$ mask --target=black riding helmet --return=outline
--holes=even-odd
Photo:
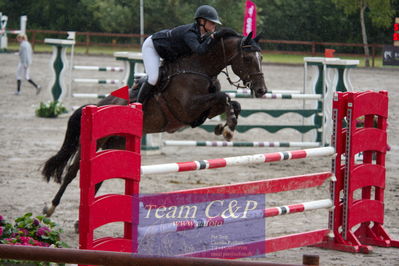
[[[211,6],[207,5],[203,5],[199,7],[198,8],[195,13],[195,19],[203,18],[207,20],[221,25],[222,24],[219,19],[218,13],[217,13],[216,9]]]

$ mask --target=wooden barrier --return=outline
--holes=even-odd
[[[1,244],[0,247],[0,258],[7,259],[26,260],[30,261],[64,263],[76,264],[105,265],[110,266],[133,265],[160,266],[194,266],[198,265],[225,266],[243,266],[247,265],[256,266],[289,266],[312,265],[319,265],[319,257],[314,255],[303,255],[303,264],[286,264],[261,262],[239,261],[224,260],[200,258],[164,257],[147,257],[139,255],[117,252],[84,250],[80,250],[69,248],[50,248],[27,246],[18,246]]]

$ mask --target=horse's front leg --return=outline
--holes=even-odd
[[[193,98],[193,104],[189,106],[192,111],[201,109],[205,110],[209,110],[208,118],[211,118],[217,115],[224,113],[226,114],[226,122],[224,125],[220,124],[215,127],[215,134],[219,135],[223,134],[224,138],[228,141],[232,139],[237,123],[237,118],[240,112],[241,108],[239,103],[235,101],[231,101],[229,96],[222,92],[218,92],[209,94]]]
[[[230,142],[233,137],[238,121],[238,117],[241,111],[241,105],[236,101],[231,101],[229,97],[227,95],[227,101],[225,106],[224,107],[224,112],[226,115],[226,122],[223,126],[223,124],[219,124],[216,126],[214,131],[216,135],[223,135],[224,139]]]

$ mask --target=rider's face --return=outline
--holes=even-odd
[[[206,20],[205,21],[205,28],[207,32],[214,32],[216,29],[216,23]]]

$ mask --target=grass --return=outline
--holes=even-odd
[[[85,46],[77,46],[73,49],[75,54],[82,54],[103,55],[107,55],[112,56],[114,52],[119,51],[124,51],[139,52],[138,48],[130,48],[95,46],[90,46],[88,52]],[[311,57],[311,55],[305,54],[300,55],[286,54],[273,54],[266,52],[263,55],[263,62],[270,63],[293,64],[304,64],[303,57]],[[52,53],[52,46],[43,44],[36,44],[33,51],[42,53],[45,52]],[[357,57],[343,56],[339,56],[339,58],[344,59],[355,60],[359,60],[359,67],[365,67],[365,62],[364,57],[361,56]],[[382,62],[382,56],[375,57],[375,67],[379,68],[383,67]],[[10,43],[8,49],[11,51],[18,51],[18,44],[14,43]],[[70,48],[68,48],[66,53],[70,53]]]

